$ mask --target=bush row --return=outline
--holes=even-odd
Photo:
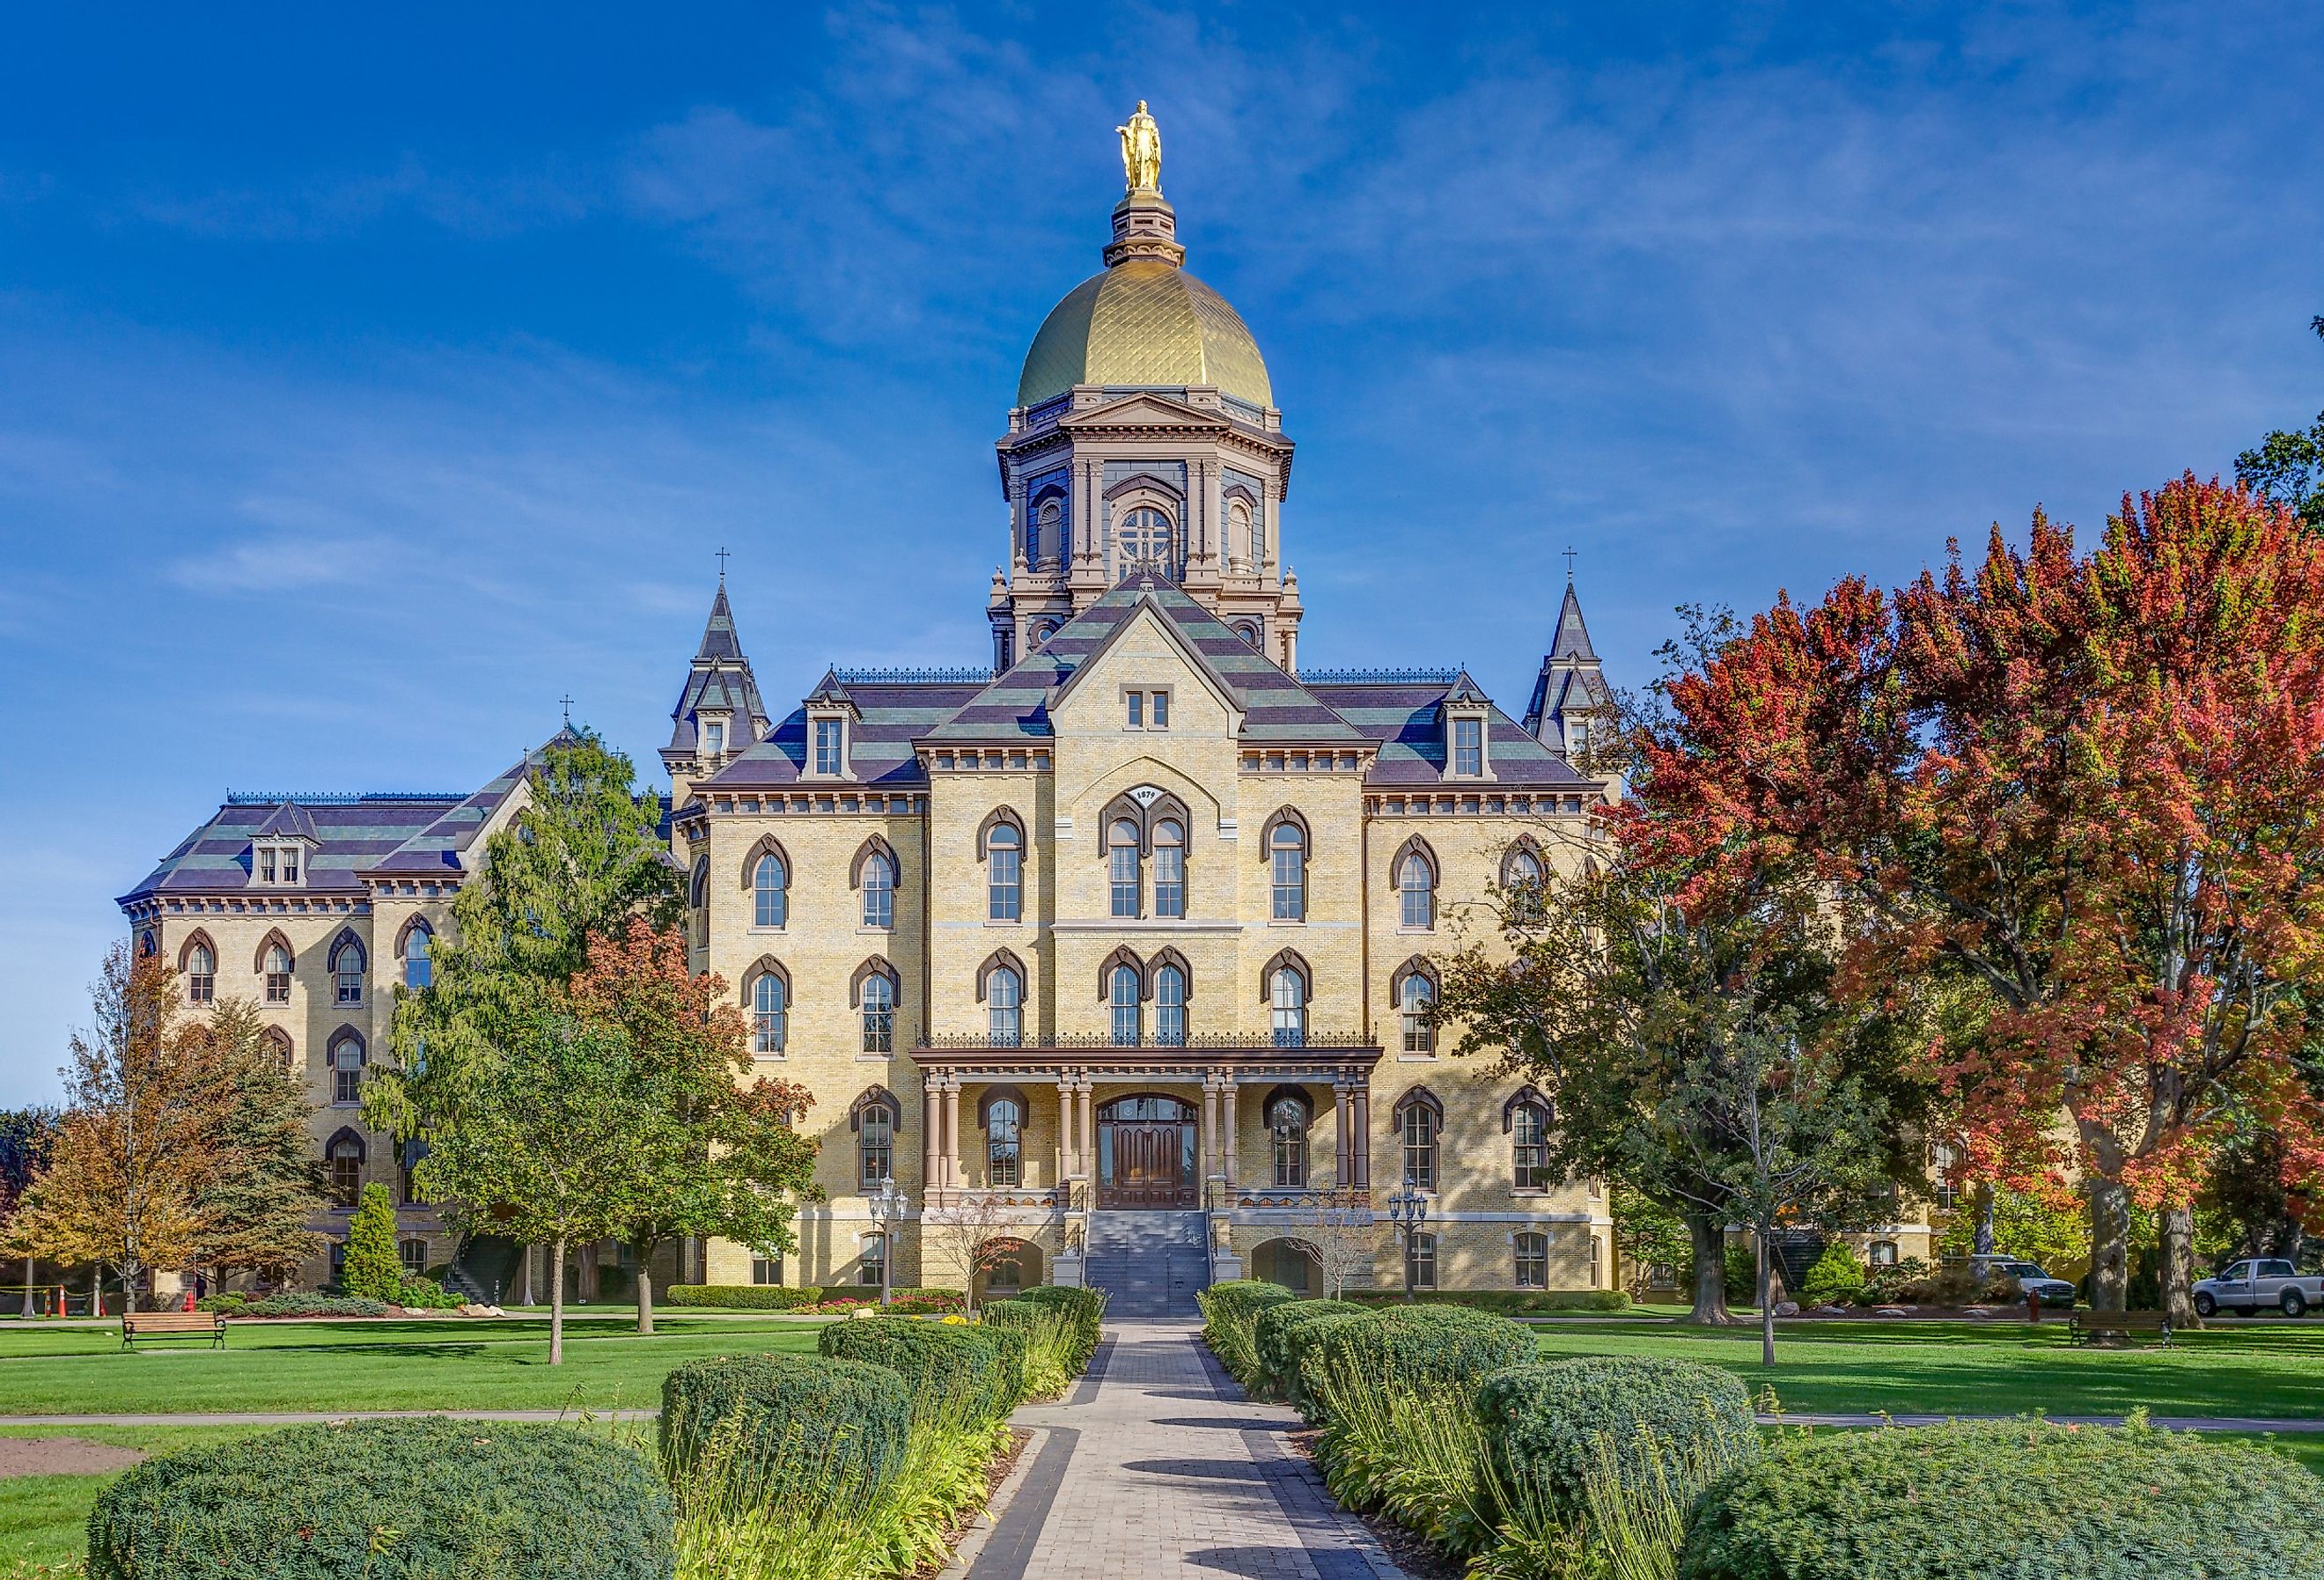
[[[841,1315],[880,1303],[878,1286],[697,1285],[678,1284],[667,1287],[663,1297],[672,1307],[718,1307]],[[960,1309],[964,1301],[961,1290],[930,1288],[891,1289],[889,1313],[899,1315],[938,1314]]]
[[[1351,1291],[1344,1298],[1364,1305],[1405,1304],[1453,1304],[1514,1317],[1574,1312],[1617,1313],[1631,1310],[1633,1302],[1625,1292],[1613,1289],[1419,1291],[1408,1295],[1397,1291]]]
[[[1204,1319],[1204,1337],[1227,1372],[1254,1396],[1262,1392],[1256,1347],[1255,1326],[1259,1315],[1270,1306],[1286,1303],[1297,1298],[1288,1289],[1267,1280],[1240,1280],[1216,1283],[1197,1293],[1197,1301]]]
[[[377,1317],[386,1315],[391,1308],[382,1301],[369,1298],[308,1292],[283,1292],[255,1298],[230,1293],[205,1297],[198,1302],[198,1309],[249,1317]]]

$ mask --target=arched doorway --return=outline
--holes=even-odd
[[[1302,1242],[1288,1238],[1279,1238],[1261,1243],[1251,1253],[1252,1277],[1277,1284],[1303,1296],[1315,1295],[1323,1284],[1318,1260],[1312,1247]]]
[[[1196,1113],[1191,1104],[1165,1095],[1144,1094],[1113,1099],[1097,1109],[1099,1163],[1098,1206],[1114,1208],[1190,1208],[1198,1206]]]

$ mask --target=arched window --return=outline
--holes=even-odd
[[[1185,830],[1177,820],[1166,818],[1156,824],[1154,831],[1154,914],[1160,918],[1182,918],[1185,915]]]
[[[1440,1116],[1431,1103],[1410,1100],[1404,1104],[1398,1120],[1403,1158],[1403,1182],[1407,1187],[1432,1190],[1437,1187],[1437,1152]]]
[[[1037,509],[1035,528],[1034,559],[1037,567],[1053,566],[1060,560],[1062,552],[1061,535],[1063,512],[1061,500],[1052,497],[1042,502]]]
[[[1545,1234],[1536,1232],[1520,1232],[1513,1237],[1516,1289],[1544,1289],[1547,1288],[1548,1238]]]
[[[1116,538],[1120,558],[1113,570],[1117,578],[1139,568],[1150,568],[1166,576],[1176,577],[1175,532],[1170,518],[1163,511],[1148,506],[1130,510],[1123,519]]]
[[[332,1206],[341,1209],[354,1209],[360,1197],[363,1168],[365,1159],[364,1144],[359,1136],[349,1131],[342,1131],[332,1139],[326,1150],[327,1169]]]
[[[366,961],[362,945],[351,937],[341,940],[333,952],[330,964],[335,985],[335,1002],[340,1005],[359,1005],[363,1000],[364,979]]]
[[[295,1055],[293,1044],[289,1035],[279,1028],[268,1028],[263,1035],[263,1041],[282,1074],[287,1076],[292,1074],[295,1067]]]
[[[1320,1270],[1314,1250],[1305,1243],[1285,1237],[1263,1242],[1251,1253],[1253,1277],[1290,1289],[1302,1296],[1313,1295],[1320,1281]]]
[[[1273,1045],[1278,1047],[1302,1047],[1305,1045],[1307,986],[1304,975],[1295,967],[1286,964],[1277,967],[1270,977],[1269,996]]]
[[[1250,503],[1240,495],[1229,500],[1227,541],[1231,569],[1246,571],[1257,568],[1260,560],[1252,532],[1253,513]]]
[[[783,978],[773,970],[762,970],[752,984],[752,1045],[754,1054],[769,1055],[783,1053],[787,1046],[788,1024],[788,994]]]
[[[1021,919],[1021,840],[1017,827],[1004,821],[994,826],[987,836],[986,856],[988,870],[988,918],[992,920],[1012,922]]]
[[[1283,1188],[1304,1188],[1307,1183],[1307,1132],[1312,1113],[1304,1096],[1293,1090],[1281,1090],[1271,1095],[1267,1106],[1267,1118],[1273,1156],[1274,1185]]]
[[[1056,622],[1045,620],[1037,625],[1033,633],[1033,644],[1036,649],[1042,647],[1055,635],[1058,627]]]
[[[987,1241],[979,1250],[975,1260],[981,1275],[982,1300],[1006,1298],[1022,1289],[1040,1284],[1041,1254],[1038,1247],[1013,1236]]]
[[[862,1051],[869,1053],[890,1053],[893,1051],[895,1005],[895,985],[886,975],[875,974],[865,978],[861,988],[862,1035]]]
[[[286,947],[276,943],[268,948],[263,958],[263,993],[265,1002],[272,1004],[286,1004],[290,1003],[292,974],[292,957]]]
[[[215,956],[207,943],[196,942],[187,952],[185,968],[188,1001],[192,1003],[200,1004],[213,1003],[215,993]]]
[[[1429,1290],[1436,1288],[1436,1267],[1437,1236],[1430,1232],[1415,1232],[1408,1236],[1406,1251],[1406,1288],[1410,1290]]]
[[[877,1086],[858,1097],[850,1113],[850,1123],[857,1137],[859,1187],[868,1192],[893,1177],[893,1152],[901,1106],[891,1094]]]
[[[867,928],[886,930],[894,927],[894,899],[897,876],[892,861],[885,853],[875,851],[865,856],[862,869],[862,925]]]
[[[1239,622],[1233,628],[1237,637],[1255,651],[1259,649],[1261,641],[1260,628],[1255,623]]]
[[[340,1104],[359,1102],[365,1063],[365,1051],[361,1039],[350,1031],[331,1042],[329,1061],[333,1075],[333,1101]]]
[[[1021,1184],[1021,1129],[1025,1115],[1022,1100],[1011,1087],[987,1095],[983,1106],[987,1157],[987,1185],[993,1187],[1016,1187]]]
[[[754,865],[752,873],[753,926],[780,929],[788,925],[788,873],[782,857],[771,850],[761,855]]]
[[[1958,1206],[1962,1191],[1957,1171],[1960,1161],[1960,1150],[1949,1142],[1940,1141],[1932,1146],[1932,1200],[1939,1209],[1950,1210]]]
[[[1137,825],[1128,818],[1115,819],[1108,829],[1110,911],[1115,917],[1132,918],[1139,917],[1141,884],[1139,867],[1139,834]]]
[[[1304,921],[1305,904],[1305,847],[1303,829],[1286,818],[1275,826],[1269,838],[1273,919]]]
[[[1174,1047],[1184,1046],[1186,1039],[1186,981],[1184,972],[1176,965],[1163,965],[1156,970],[1154,979],[1154,995],[1157,1010],[1155,1041],[1158,1044]]]
[[[1523,1100],[1513,1104],[1508,1113],[1512,1146],[1513,1182],[1516,1189],[1536,1190],[1548,1187],[1546,1161],[1548,1117],[1546,1106],[1536,1100]]]
[[[690,871],[688,904],[698,910],[706,907],[706,903],[709,866],[706,855],[696,858]]]
[[[1397,886],[1400,901],[1400,925],[1406,929],[1434,929],[1434,877],[1431,864],[1419,851],[1410,851],[1404,857],[1398,869]]]
[[[425,990],[432,984],[432,931],[423,923],[415,923],[406,933],[404,940],[404,979],[406,987],[414,991]]]
[[[1403,977],[1398,988],[1398,1005],[1401,1021],[1403,1050],[1407,1053],[1428,1053],[1434,1051],[1434,1027],[1429,1017],[1434,996],[1434,984],[1424,972],[1413,969]]]
[[[1022,980],[1016,969],[1001,965],[991,969],[986,978],[990,1042],[994,1047],[1017,1047],[1022,1042]]]
[[[1140,1041],[1142,1015],[1139,993],[1139,974],[1133,966],[1124,964],[1114,966],[1109,975],[1109,1003],[1111,1010],[1111,1040],[1115,1046],[1137,1046]]]
[[[1540,861],[1532,852],[1520,848],[1511,852],[1505,864],[1503,882],[1507,908],[1511,918],[1521,922],[1537,922],[1545,913],[1544,874]]]

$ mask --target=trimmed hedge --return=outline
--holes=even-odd
[[[1008,1331],[900,1317],[882,1317],[834,1323],[821,1330],[819,1353],[888,1367],[901,1376],[907,1384],[914,1420],[928,1420],[956,1412],[988,1420],[1006,1415],[1015,1405],[1003,1336]],[[1022,1351],[1019,1347],[1013,1368],[1021,1379]],[[1023,1335],[1010,1334],[1020,1347]]]
[[[1610,1449],[1626,1485],[1650,1486],[1659,1462],[1667,1471],[1692,1465],[1711,1474],[1755,1459],[1760,1448],[1750,1399],[1742,1381],[1726,1371],[1692,1361],[1585,1356],[1517,1366],[1484,1378],[1475,1405],[1498,1474],[1508,1483],[1530,1483],[1554,1518],[1576,1520],[1586,1507],[1585,1482],[1604,1449]]]
[[[1249,1391],[1256,1392],[1262,1382],[1255,1340],[1255,1323],[1260,1312],[1297,1298],[1290,1289],[1266,1280],[1238,1280],[1221,1282],[1197,1293],[1197,1301],[1204,1318],[1204,1340],[1225,1370]]]
[[[911,1404],[904,1380],[889,1367],[836,1357],[758,1354],[706,1358],[681,1364],[666,1377],[658,1437],[662,1463],[672,1484],[682,1484],[723,1423],[740,1416],[734,1460],[766,1476],[770,1500],[791,1493],[869,1497],[882,1489],[903,1462]]]
[[[1287,1398],[1296,1379],[1296,1356],[1290,1348],[1292,1334],[1301,1326],[1323,1317],[1352,1315],[1358,1308],[1344,1301],[1298,1298],[1269,1305],[1259,1311],[1252,1326],[1256,1381],[1260,1391],[1276,1398]]]
[[[1458,1305],[1514,1317],[1572,1312],[1619,1313],[1632,1309],[1632,1301],[1625,1292],[1614,1289],[1471,1290],[1416,1291],[1408,1296],[1399,1291],[1368,1290],[1349,1292],[1347,1298],[1369,1306],[1416,1304]]]
[[[232,1575],[242,1580],[438,1580],[442,1576],[491,1575],[497,1580],[668,1580],[673,1570],[671,1496],[639,1452],[566,1427],[460,1421],[434,1417],[304,1426],[166,1455],[134,1466],[99,1496],[89,1516],[89,1580],[180,1580],[193,1574]]]
[[[1757,1463],[1716,1482],[1694,1506],[1678,1569],[1683,1580],[1983,1580],[1995,1576],[2074,1576],[2076,1580],[2144,1580],[2166,1575],[2215,1580],[2284,1580],[2324,1575],[2314,1534],[2324,1526],[2324,1481],[2273,1450],[2138,1427],[2077,1429],[2029,1419],[1784,1437]]]
[[[369,1298],[308,1292],[283,1292],[244,1301],[234,1315],[253,1317],[373,1317],[385,1316],[390,1308],[385,1303]]]
[[[699,1285],[672,1284],[661,1292],[666,1304],[675,1307],[704,1307],[784,1311],[816,1305],[825,1298],[825,1291],[818,1287],[770,1285]]]
[[[1367,1310],[1359,1325],[1336,1325],[1310,1339],[1299,1362],[1297,1393],[1303,1400],[1314,1398],[1321,1377],[1334,1370],[1343,1376],[1365,1375],[1398,1387],[1424,1391],[1446,1387],[1469,1388],[1487,1374],[1531,1362],[1538,1353],[1533,1334],[1514,1320],[1463,1306],[1414,1306]]]
[[[1075,1287],[1041,1286],[1021,1291],[1017,1299],[1065,1314],[1072,1324],[1073,1345],[1068,1358],[1069,1369],[1077,1375],[1087,1369],[1102,1337],[1102,1323],[1108,1299],[1104,1291]]]

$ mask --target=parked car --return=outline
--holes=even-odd
[[[2311,1307],[2324,1305],[2324,1273],[2299,1274],[2292,1261],[2281,1259],[2250,1259],[2236,1261],[2213,1277],[2197,1281],[2193,1287],[2193,1303],[2199,1315],[2208,1318],[2222,1309],[2250,1317],[2264,1306],[2274,1306],[2288,1317],[2300,1317]]]
[[[2037,1296],[2044,1305],[2067,1310],[2076,1303],[2077,1287],[2071,1281],[2053,1277],[2038,1265],[2028,1261],[2004,1254],[1970,1258],[1971,1272],[1983,1282],[2002,1278],[2015,1279],[2021,1294]]]

